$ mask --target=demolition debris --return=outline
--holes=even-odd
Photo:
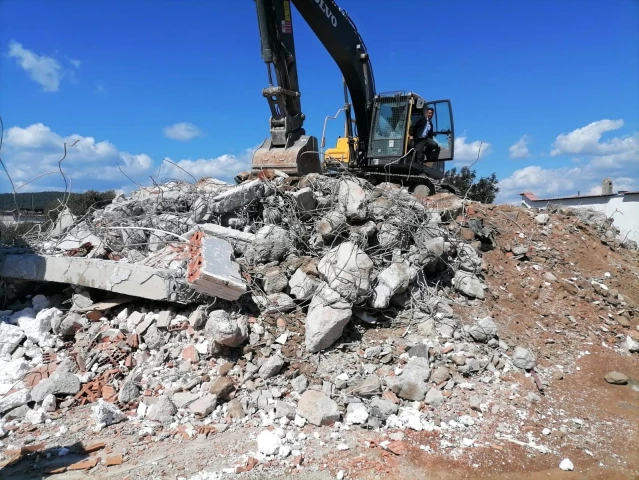
[[[356,427],[395,436],[376,444],[390,455],[404,455],[408,447],[398,430],[441,433],[441,450],[471,448],[478,443],[485,416],[505,414],[513,390],[504,378],[515,372],[523,373],[535,390],[525,394],[526,403],[537,404],[558,371],[548,367],[527,338],[503,335],[504,321],[496,306],[501,297],[516,301],[507,284],[491,288],[487,279],[505,274],[485,259],[496,251],[518,265],[520,288],[531,290],[530,302],[553,288],[605,308],[608,333],[615,349],[626,356],[639,351],[635,330],[637,310],[604,276],[589,279],[561,276],[554,267],[563,261],[560,253],[543,242],[558,232],[577,235],[590,228],[610,250],[635,247],[619,239],[611,223],[588,215],[589,226],[568,210],[543,215],[521,209],[492,212],[518,231],[507,234],[477,211],[477,205],[447,192],[424,198],[393,184],[374,185],[353,177],[334,178],[313,173],[297,181],[273,170],[235,186],[207,178],[195,183],[175,182],[138,190],[78,219],[65,212],[56,223],[40,225],[25,236],[29,251],[7,250],[0,256],[6,310],[0,312],[0,436],[11,438],[21,426],[41,426],[89,404],[92,430],[135,429],[139,438],[208,438],[247,425],[266,428],[254,438],[251,454],[230,470],[239,473],[276,461],[290,469],[304,468],[309,438],[303,431],[308,426],[331,429],[336,450],[349,450],[340,433]],[[515,426],[501,425],[496,436],[536,452],[551,452],[536,439],[515,440]],[[76,468],[115,468],[127,458],[115,455]],[[535,241],[519,227],[524,220],[535,223],[542,233]],[[605,381],[621,385],[623,374],[615,371]],[[5,455],[5,466],[16,462],[16,456]],[[48,294],[25,295],[37,287]],[[552,225],[561,216],[563,225]]]

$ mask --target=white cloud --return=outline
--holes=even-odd
[[[624,124],[623,119],[615,120],[603,119],[589,124],[566,134],[560,134],[555,140],[552,146],[551,156],[556,156],[570,154],[578,154],[592,156],[605,156],[611,159],[623,161],[636,158],[639,153],[639,134],[622,137],[615,137],[607,141],[601,142],[601,137],[605,133],[620,129]]]
[[[509,147],[509,158],[514,159],[518,159],[525,158],[530,156],[529,149],[528,150],[529,135],[525,133],[516,143]]]
[[[15,126],[6,130],[4,160],[15,184],[18,186],[42,174],[58,171],[58,164],[64,153],[64,143],[67,142],[67,155],[62,164],[63,171],[73,179],[73,183],[91,180],[102,180],[106,181],[124,178],[117,165],[130,176],[140,175],[150,171],[153,162],[150,156],[145,154],[132,154],[120,151],[109,141],[97,141],[92,137],[76,134],[61,136],[40,122],[24,128]],[[52,183],[51,176],[46,177],[47,184]],[[57,172],[60,182],[65,182]]]
[[[205,177],[211,177],[222,180],[231,181],[234,176],[243,171],[249,170],[251,161],[253,154],[257,147],[244,150],[241,154],[237,155],[225,154],[215,158],[201,159],[194,160],[188,159],[184,159],[177,161],[167,158],[179,167],[167,162],[163,163],[161,175],[162,178],[172,178],[189,181],[193,180],[192,176],[198,179]]]
[[[82,63],[80,60],[69,58],[71,57],[66,57],[67,61],[73,65],[76,69],[80,68],[80,67]]]
[[[639,190],[639,132],[622,137],[615,137],[602,142],[601,138],[603,133],[621,128],[624,120],[602,120],[565,134],[559,135],[553,144],[552,156],[577,154],[581,157],[571,159],[571,165],[554,168],[544,168],[540,166],[529,166],[515,171],[508,177],[499,181],[500,190],[496,202],[515,202],[519,200],[519,194],[525,191],[530,191],[540,198],[548,198],[565,196],[601,194],[601,181],[607,177],[613,180],[613,191],[626,190]]]
[[[67,143],[67,155],[61,165],[64,172],[72,181],[72,191],[82,191],[88,188],[97,188],[105,190],[115,188],[129,192],[137,187],[127,178],[148,186],[150,174],[158,182],[173,179],[194,180],[185,171],[199,179],[203,177],[212,177],[233,183],[234,176],[249,169],[253,153],[257,147],[249,148],[236,155],[226,154],[213,158],[188,159],[170,160],[177,164],[180,168],[158,159],[154,162],[150,155],[143,153],[132,153],[121,151],[111,142],[77,134],[63,136],[53,131],[41,122],[25,127],[14,126],[5,131],[5,137],[3,147],[3,159],[17,188],[41,175],[46,175],[23,188],[19,191],[54,190],[63,190],[66,184],[58,169],[58,163],[64,154],[64,143]],[[5,190],[10,187],[6,181],[2,184]]]
[[[187,141],[199,136],[203,136],[203,132],[195,125],[191,123],[185,122],[181,122],[164,128],[163,130],[166,137],[174,140]]]
[[[29,74],[30,78],[42,86],[43,91],[48,92],[58,92],[61,81],[64,77],[73,77],[73,71],[64,68],[59,61],[50,56],[44,55],[40,55],[31,50],[25,48],[18,42],[12,40],[9,44],[8,56],[15,59],[18,65]],[[77,60],[68,59],[74,68],[79,68],[81,62]]]
[[[466,144],[467,138],[466,136],[462,136],[455,138],[454,151],[455,162],[459,165],[468,165],[478,159],[479,154],[481,159],[490,154],[492,145],[486,141],[477,140]]]

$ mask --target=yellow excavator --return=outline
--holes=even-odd
[[[433,194],[439,188],[451,189],[440,182],[444,175],[444,163],[454,159],[454,130],[451,100],[428,101],[418,94],[408,91],[377,93],[370,58],[363,40],[346,11],[338,7],[333,0],[254,0],[256,5],[262,58],[267,65],[269,84],[262,92],[270,107],[270,135],[255,152],[252,161],[252,173],[257,174],[268,169],[276,169],[293,176],[302,176],[311,173],[337,175],[346,170],[350,173],[369,180],[374,184],[385,181],[409,186],[427,185]],[[343,137],[338,138],[335,148],[327,148],[322,155],[317,137],[307,135],[303,127],[305,116],[302,112],[294,41],[291,4],[295,7],[337,64],[343,76],[345,129]],[[427,109],[432,109],[433,138],[440,147],[438,158],[426,163],[415,162],[415,151],[409,137],[409,128]],[[326,143],[322,137],[321,148]]]

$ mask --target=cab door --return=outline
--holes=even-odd
[[[434,140],[440,145],[439,162],[450,161],[454,159],[454,128],[452,107],[450,100],[438,100],[436,101],[427,102],[427,107],[433,109],[433,116],[432,120],[434,132]]]

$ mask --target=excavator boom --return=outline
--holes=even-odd
[[[347,13],[332,0],[254,0],[256,4],[263,60],[266,64],[269,84],[263,91],[271,109],[270,136],[254,154],[251,171],[256,174],[265,169],[278,169],[294,176],[323,171],[316,137],[307,136],[303,127],[304,119],[296,62],[291,6],[295,7],[336,63],[344,79],[345,140],[341,138],[337,148],[329,150],[325,157],[327,172],[332,172],[336,160],[344,166],[337,166],[337,172],[347,168],[354,174],[376,181],[396,181],[403,184],[426,184],[435,189],[430,179],[442,179],[444,162],[453,160],[454,144],[454,130],[450,100],[427,101],[419,95],[411,92],[399,91],[382,94],[377,94],[370,58],[363,40]],[[436,145],[430,144],[428,158],[424,161],[421,145],[419,153],[415,151],[411,126],[429,110],[433,110],[432,131]]]
[[[358,137],[358,157],[365,154],[371,123],[372,102],[375,96],[375,86],[371,64],[363,40],[348,15],[331,0],[255,0],[263,59],[267,66],[269,85],[262,90],[270,108],[270,135],[255,153],[252,162],[253,173],[270,168],[278,169],[290,174],[304,174],[322,171],[317,138],[306,135],[302,125],[306,116],[302,113],[300,92],[296,64],[291,5],[295,7],[325,47],[340,69],[351,97]],[[346,100],[344,109],[350,126],[351,104]]]

